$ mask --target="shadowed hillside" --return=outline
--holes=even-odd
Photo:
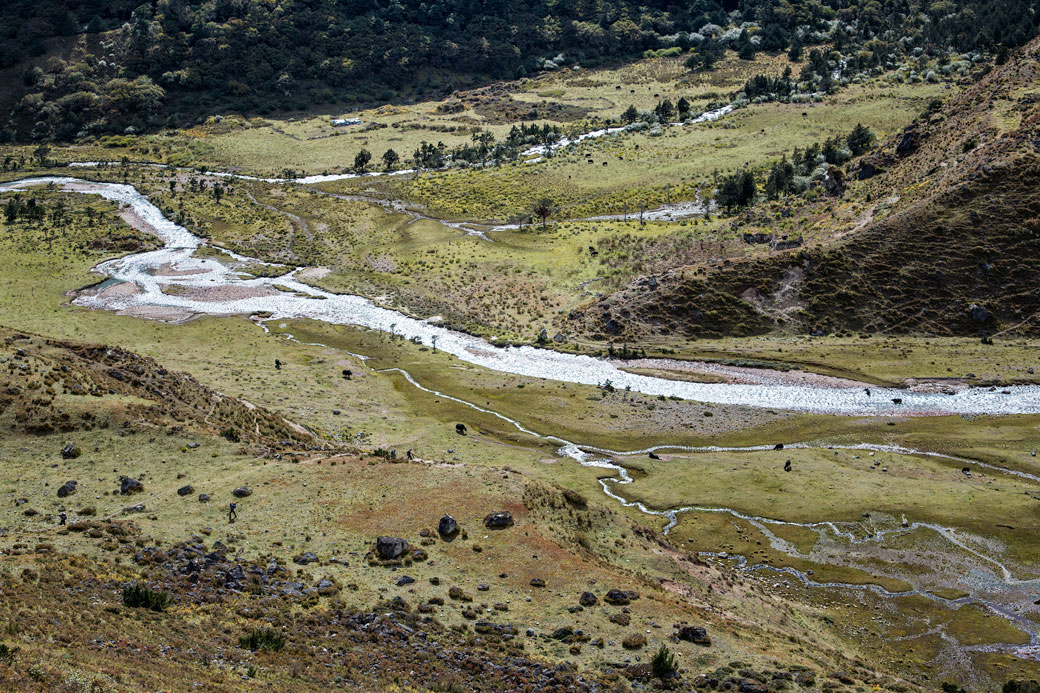
[[[861,176],[867,180],[851,182],[846,196],[893,204],[891,213],[836,241],[714,268],[686,268],[649,280],[645,277],[573,316],[588,334],[633,339],[647,334],[675,332],[693,337],[758,334],[781,328],[824,333],[856,331],[967,335],[986,334],[1010,328],[1029,333],[1040,331],[1040,298],[1035,285],[1040,272],[1040,193],[1040,112],[1037,85],[1039,44],[1035,40],[1004,65],[943,105],[936,104],[909,127],[850,166],[850,179]]]

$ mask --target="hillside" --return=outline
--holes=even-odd
[[[401,458],[344,447],[320,449],[295,425],[122,349],[52,340],[5,329],[0,353],[0,423],[5,429],[0,455],[7,473],[0,508],[0,624],[0,685],[6,690],[107,690],[316,690],[603,690],[645,684],[653,677],[648,655],[663,643],[672,649],[687,680],[671,688],[722,686],[782,690],[789,681],[814,691],[829,677],[850,684],[919,689],[858,659],[839,636],[813,627],[824,622],[821,610],[770,594],[767,580],[706,563],[601,501],[510,467]],[[376,538],[385,534],[408,542],[405,553],[381,555]],[[239,502],[237,522],[225,521],[229,499]],[[444,513],[457,517],[458,529],[442,530]],[[509,519],[499,527],[487,519],[497,511]],[[228,426],[242,432],[241,441],[230,440]]]
[[[828,64],[820,77],[823,91],[858,74],[874,74],[926,56],[949,58],[950,53],[1007,51],[1036,35],[1037,0],[973,0],[959,3],[887,2],[818,3],[730,2],[711,0],[685,5],[662,0],[640,3],[621,0],[592,4],[541,1],[468,3],[451,0],[416,4],[313,3],[236,0],[143,3],[103,0],[74,4],[20,0],[6,3],[0,22],[0,109],[3,139],[68,141],[193,124],[198,117],[231,111],[253,115],[350,105],[410,101],[429,95],[446,95],[462,87],[556,70],[576,70],[663,51],[674,56],[695,49],[689,57],[691,69],[710,69],[728,49],[749,60],[759,51],[800,55],[805,47],[818,46],[816,61]]]
[[[655,334],[677,333],[691,337],[761,334],[776,329],[816,333],[877,332],[946,335],[984,335],[1008,329],[1035,335],[1040,328],[1040,298],[1034,284],[1040,268],[1040,194],[1040,94],[1037,89],[1040,43],[1033,41],[1003,66],[999,66],[974,85],[919,117],[914,123],[850,166],[850,182],[844,197],[866,202],[877,216],[841,238],[745,261],[688,267],[636,281],[620,291],[573,314],[568,325],[579,324],[586,334],[636,340]]]

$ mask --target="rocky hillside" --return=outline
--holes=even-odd
[[[199,384],[191,375],[167,371],[153,360],[119,348],[54,340],[0,328],[0,424],[8,431],[41,435],[110,428],[201,432],[221,435],[229,440],[260,445],[295,445],[315,442],[311,432],[279,416]]]
[[[819,245],[774,253],[768,257],[707,267],[691,267],[638,281],[570,317],[587,335],[635,340],[654,334],[678,333],[691,337],[759,334],[779,329],[821,333],[852,331],[952,335],[985,335],[1011,329],[1030,334],[1040,332],[1040,295],[1036,288],[1040,257],[1040,43],[1034,40],[1001,66],[945,103],[936,102],[910,126],[848,167],[849,186],[843,197],[870,205],[872,216],[859,229]]]

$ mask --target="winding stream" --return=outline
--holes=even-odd
[[[589,385],[611,383],[618,388],[697,401],[845,415],[920,415],[1040,413],[1040,386],[1024,386],[996,389],[967,389],[952,395],[877,388],[869,394],[858,386],[707,383],[685,382],[629,373],[602,359],[527,347],[496,347],[480,339],[383,308],[360,296],[334,294],[300,282],[293,271],[277,278],[248,278],[216,260],[194,257],[204,241],[166,218],[157,207],[128,184],[85,182],[71,177],[40,177],[0,184],[0,194],[52,183],[67,191],[98,195],[131,208],[142,229],[158,235],[165,247],[100,263],[94,270],[108,278],[95,293],[79,295],[75,302],[86,307],[161,317],[167,313],[220,315],[264,313],[272,320],[303,318],[375,329],[418,340],[470,363],[505,373]],[[610,458],[667,449],[694,452],[756,451],[767,447],[736,448],[660,446],[634,451],[615,451],[579,445],[555,436],[533,432],[507,416],[424,387],[402,369],[388,369],[400,373],[411,385],[505,420],[523,432],[559,444],[559,453],[584,465],[611,470],[615,476],[599,479],[606,495],[646,514],[667,518],[666,533],[675,526],[681,513],[725,513],[758,527],[776,549],[797,557],[805,557],[790,544],[769,531],[769,526],[790,525],[807,528],[852,546],[912,532],[929,531],[989,567],[983,591],[1011,591],[998,601],[975,595],[948,601],[915,587],[912,592],[890,592],[877,585],[858,585],[836,582],[816,582],[806,572],[761,564],[747,566],[745,557],[715,555],[753,571],[768,570],[793,577],[808,587],[867,590],[888,598],[916,594],[955,604],[977,602],[1010,620],[1029,633],[1034,647],[1038,640],[1037,627],[1004,603],[1021,601],[1023,592],[1034,590],[1040,579],[1016,579],[1006,565],[969,544],[954,528],[919,521],[858,536],[833,522],[797,523],[743,514],[730,508],[691,506],[658,511],[619,495],[614,487],[633,482],[625,468]],[[1040,482],[1035,475],[968,460],[903,448],[862,444],[843,448],[937,456]],[[1010,650],[1028,657],[1036,647]],[[230,254],[241,262],[258,263],[262,261]],[[790,447],[817,447],[821,444],[802,443]]]
[[[388,332],[443,350],[469,363],[504,373],[595,386],[611,383],[617,389],[716,404],[752,406],[807,412],[858,416],[1040,413],[1040,386],[1020,386],[997,389],[971,388],[952,394],[945,394],[876,388],[869,393],[858,387],[826,387],[810,385],[703,383],[667,379],[626,372],[606,360],[530,347],[497,347],[482,339],[383,308],[362,297],[328,292],[295,279],[296,269],[282,276],[250,278],[216,260],[195,257],[194,252],[204,244],[201,239],[163,216],[159,209],[129,184],[87,182],[69,177],[40,177],[0,184],[0,192],[24,190],[33,186],[53,184],[67,191],[95,194],[129,207],[144,226],[162,240],[164,248],[103,262],[94,270],[120,284],[74,299],[78,305],[153,317],[169,314],[194,315],[270,314],[272,319],[312,319],[332,324],[351,325]],[[250,258],[235,256],[239,261],[260,263]]]

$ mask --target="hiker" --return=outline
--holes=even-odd
[[[233,523],[237,518],[237,505],[235,502],[231,502],[229,506],[229,523]]]
[[[411,449],[408,449],[406,453],[407,460],[411,461],[412,459],[413,461],[413,454]]]
[[[871,395],[871,390],[868,388],[864,388],[864,390],[867,396],[870,397]]]
[[[784,465],[784,471],[786,472],[790,472],[792,468],[790,459],[787,459]]]
[[[282,364],[281,363],[280,359],[275,358],[275,366],[276,370],[280,370]]]
[[[59,513],[59,526],[66,526],[67,522],[67,516],[66,512],[63,508]]]

